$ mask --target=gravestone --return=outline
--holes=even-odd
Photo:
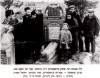
[[[65,13],[63,8],[66,8],[64,7],[63,7],[58,4],[51,4],[47,6],[44,13],[44,24],[45,28],[44,26],[45,30],[45,39],[46,41],[53,40],[59,40],[60,30],[63,23],[65,19]]]

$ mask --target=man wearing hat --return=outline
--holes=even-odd
[[[77,22],[78,23],[77,32],[74,37],[75,37],[74,40],[76,43],[73,42],[73,47],[72,47],[74,49],[74,51],[79,52],[80,51],[80,52],[83,52],[83,41],[82,41],[82,34],[81,34],[81,31],[82,31],[82,21],[81,22],[80,15],[76,12],[75,5],[70,5],[69,8],[68,8],[69,10],[68,11],[71,14],[72,18],[76,19]],[[74,45],[77,45],[74,47]],[[74,48],[73,47],[74,47]]]
[[[88,15],[84,18],[83,25],[84,34],[85,38],[85,44],[86,52],[90,52],[94,53],[95,51],[95,38],[98,36],[99,32],[99,23],[97,18],[94,14],[94,10],[93,9],[89,9],[88,11]],[[90,43],[91,45],[91,51],[90,48]]]

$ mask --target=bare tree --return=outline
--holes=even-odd
[[[11,5],[12,5],[14,0],[4,0],[2,3],[1,1],[1,5],[5,7],[5,9],[9,9]]]
[[[75,5],[76,7],[76,9],[79,13],[81,17],[82,19],[85,12],[86,12],[88,8],[96,8],[96,6],[98,2],[99,1],[95,1],[83,0],[65,0],[65,4],[69,6],[71,5]]]
[[[23,2],[18,0],[14,1],[16,0],[4,0],[1,2],[0,3],[4,8],[5,6],[5,9],[9,9],[12,5],[16,7],[21,7],[23,4]]]

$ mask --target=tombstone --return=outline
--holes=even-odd
[[[45,39],[46,41],[59,40],[60,30],[63,23],[65,19],[65,10],[64,12],[65,8],[64,10],[65,7],[63,7],[59,4],[49,4],[46,8],[44,12],[44,19],[43,17],[44,21],[43,19],[44,25],[44,27],[45,31],[44,29],[45,33]]]

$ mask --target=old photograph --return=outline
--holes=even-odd
[[[100,33],[99,35],[100,27],[100,1],[98,0],[52,0],[54,1],[46,0],[0,0],[0,64],[3,65],[9,65],[14,64],[12,65],[26,64],[31,65],[29,64],[36,65],[34,64],[39,65],[48,64],[46,65],[53,64],[67,64],[65,65],[74,64],[100,64]]]

